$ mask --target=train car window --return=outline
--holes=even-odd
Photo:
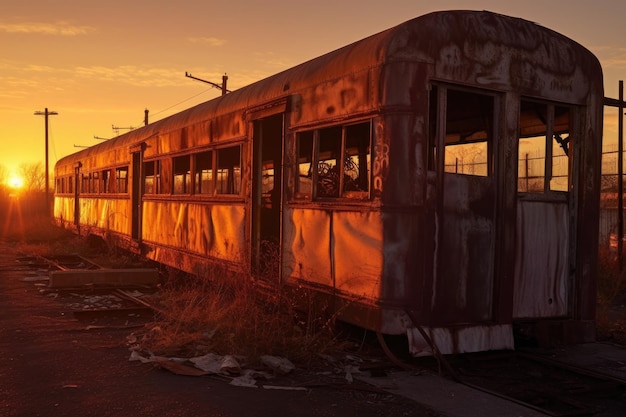
[[[152,161],[144,162],[143,168],[144,180],[144,194],[158,194],[160,191],[160,161]]]
[[[318,163],[317,182],[317,197],[324,198],[335,198],[340,196],[340,167],[342,144],[342,127],[330,127],[332,128],[320,129],[319,134]]]
[[[298,175],[296,198],[310,198],[314,192],[316,198],[340,198],[363,199],[369,198],[371,165],[371,122],[366,122],[343,126],[337,126],[311,131],[297,133]],[[317,170],[313,170],[311,166],[317,166]]]
[[[217,156],[216,187],[216,194],[240,194],[241,188],[241,150],[239,145],[216,150]]]
[[[536,102],[528,100],[522,100],[520,104],[519,128],[518,165],[518,192],[539,194],[551,191],[568,191],[570,174],[570,163],[569,159],[570,147],[570,111],[568,107]]]
[[[102,173],[101,177],[102,185],[102,192],[105,193],[109,193],[110,191],[110,171],[108,170],[103,170]]]
[[[308,131],[297,134],[297,152],[298,158],[297,166],[298,174],[298,179],[296,183],[296,198],[311,198],[312,194],[313,160],[312,161],[313,151],[313,131]]]
[[[201,194],[214,195],[214,190],[213,161],[213,151],[204,151],[206,152],[201,152],[195,155],[195,194]]]
[[[490,162],[490,144],[493,131],[494,97],[487,95],[470,92],[447,89],[445,137],[444,171],[450,173],[479,176],[487,176],[491,174],[492,168]]]
[[[89,179],[88,174],[83,174],[81,177],[80,189],[80,193],[87,193],[88,191],[88,185]]]
[[[68,183],[67,192],[70,193],[74,193],[74,180],[72,176],[68,177]]]
[[[189,194],[191,191],[191,177],[190,156],[188,155],[173,158],[173,185],[174,183],[173,192],[175,194]]]
[[[547,105],[538,103],[534,103],[526,101],[522,101],[520,107],[520,129],[518,149],[518,192],[541,193],[545,192],[546,158],[546,138],[548,114]]]
[[[567,192],[570,186],[571,158],[569,158],[572,149],[570,144],[571,134],[571,113],[570,108],[566,107],[556,106],[554,112],[554,126],[552,134],[552,159],[551,176],[549,184],[550,191],[560,191]]]
[[[116,193],[128,193],[128,166],[123,167],[119,167],[115,169],[116,175]]]
[[[100,193],[100,172],[94,172],[93,175],[92,179],[93,183],[93,187],[92,192],[95,193]]]
[[[369,122],[348,126],[345,130],[344,174],[343,189],[342,194],[347,197],[367,197],[369,194],[369,177],[371,160],[370,145],[370,139],[371,135]]]

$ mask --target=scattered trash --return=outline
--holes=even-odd
[[[266,366],[276,373],[282,375],[287,374],[295,370],[295,365],[290,361],[286,358],[282,358],[274,356],[269,355],[265,355],[261,357],[261,362]]]
[[[241,366],[235,357],[230,355],[223,356],[210,353],[203,356],[191,358],[188,360],[198,368],[202,370],[217,374],[234,375],[239,375],[241,372]]]

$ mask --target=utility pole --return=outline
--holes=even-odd
[[[144,111],[144,124],[146,127],[149,123],[149,110],[146,108]]]
[[[624,81],[619,80],[619,106],[617,107],[619,114],[618,123],[617,164],[617,254],[619,270],[621,273],[624,269],[624,263],[622,251],[624,250],[624,244],[623,240],[624,236]]]
[[[49,156],[48,145],[48,117],[51,115],[58,115],[58,113],[54,111],[49,111],[47,107],[43,112],[39,111],[35,111],[34,115],[43,115],[45,118],[45,190],[46,214],[48,215],[50,214],[49,193],[49,162],[48,154]]]

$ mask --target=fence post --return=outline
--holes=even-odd
[[[618,219],[617,242],[618,261],[619,271],[623,271],[623,253],[622,255],[623,247],[623,126],[624,108],[623,104],[624,94],[624,89],[623,80],[619,80],[619,94],[618,117]]]

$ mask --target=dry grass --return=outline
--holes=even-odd
[[[238,355],[253,363],[262,355],[284,356],[302,365],[311,364],[319,354],[337,348],[338,344],[334,338],[330,321],[323,328],[310,329],[303,321],[299,322],[292,301],[280,293],[268,296],[258,289],[253,280],[244,274],[215,269],[212,276],[200,278],[172,271],[155,300],[162,312],[159,318],[141,337],[141,347],[156,354],[189,357],[211,353]]]

